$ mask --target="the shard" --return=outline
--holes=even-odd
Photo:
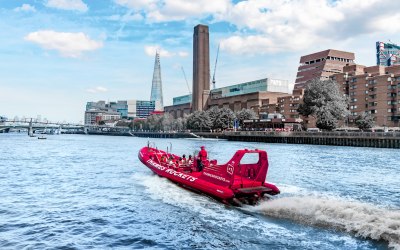
[[[155,59],[154,70],[153,74],[152,85],[150,101],[154,101],[155,103],[155,110],[158,111],[163,111],[164,107],[163,106],[162,83],[161,76],[160,57],[158,51],[156,53]]]

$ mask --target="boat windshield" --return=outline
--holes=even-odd
[[[241,159],[240,162],[240,164],[257,164],[259,161],[259,153],[257,152],[253,152],[255,153],[245,153]]]

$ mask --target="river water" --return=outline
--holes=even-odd
[[[138,150],[148,142],[146,138],[75,135],[48,135],[46,140],[31,138],[24,134],[11,134],[0,134],[0,249],[132,249],[139,248],[162,249],[386,249],[391,248],[400,249],[400,150],[388,149],[304,145],[253,143],[209,140],[177,139],[150,139],[161,149],[166,149],[170,142],[174,153],[187,155],[205,145],[211,158],[217,158],[219,163],[228,160],[238,148],[258,148],[268,151],[270,166],[267,179],[278,186],[282,193],[276,198],[253,207],[234,208],[226,206],[207,197],[185,190],[166,180],[155,175],[137,159]]]

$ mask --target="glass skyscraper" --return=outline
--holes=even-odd
[[[153,74],[152,85],[150,101],[153,101],[155,104],[155,110],[159,111],[163,111],[163,104],[162,83],[161,76],[160,57],[158,51],[156,53],[155,59],[154,70]]]
[[[376,44],[377,61],[377,65],[385,66],[400,65],[400,46],[397,45],[392,43],[386,43],[377,41]]]

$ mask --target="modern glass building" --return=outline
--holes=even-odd
[[[189,103],[192,101],[192,94],[190,94],[188,95],[181,96],[175,97],[173,99],[173,105],[177,105]]]
[[[289,85],[288,80],[283,80],[275,79],[266,78],[252,81],[238,84],[225,87],[217,88],[210,91],[210,96],[212,99],[216,99],[234,96],[252,93],[263,91],[274,92],[289,93]],[[186,95],[173,98],[173,105],[178,105],[190,103],[192,100],[192,95]]]
[[[288,80],[284,80],[265,78],[261,79],[252,81],[224,87],[211,90],[210,95],[212,99],[216,99],[246,94],[263,91],[274,92],[289,93],[289,85]]]
[[[145,118],[149,116],[155,109],[155,101],[131,100],[119,100],[121,101],[105,103],[105,101],[91,102],[87,102],[86,107],[86,113],[89,113],[89,110],[92,113],[98,112],[102,113],[106,112],[117,113],[119,114],[120,118],[125,119],[141,118]]]
[[[378,42],[380,41],[376,42],[376,47],[377,65],[385,66],[400,65],[400,46],[397,45],[392,43],[390,43]]]
[[[150,101],[154,101],[156,110],[161,111],[162,111],[164,107],[163,104],[162,83],[161,74],[160,57],[158,51],[156,53],[155,60],[153,76],[152,83],[151,94]]]
[[[136,103],[136,105],[137,117],[141,118],[145,118],[149,116],[155,109],[155,101],[141,101],[137,100]]]

